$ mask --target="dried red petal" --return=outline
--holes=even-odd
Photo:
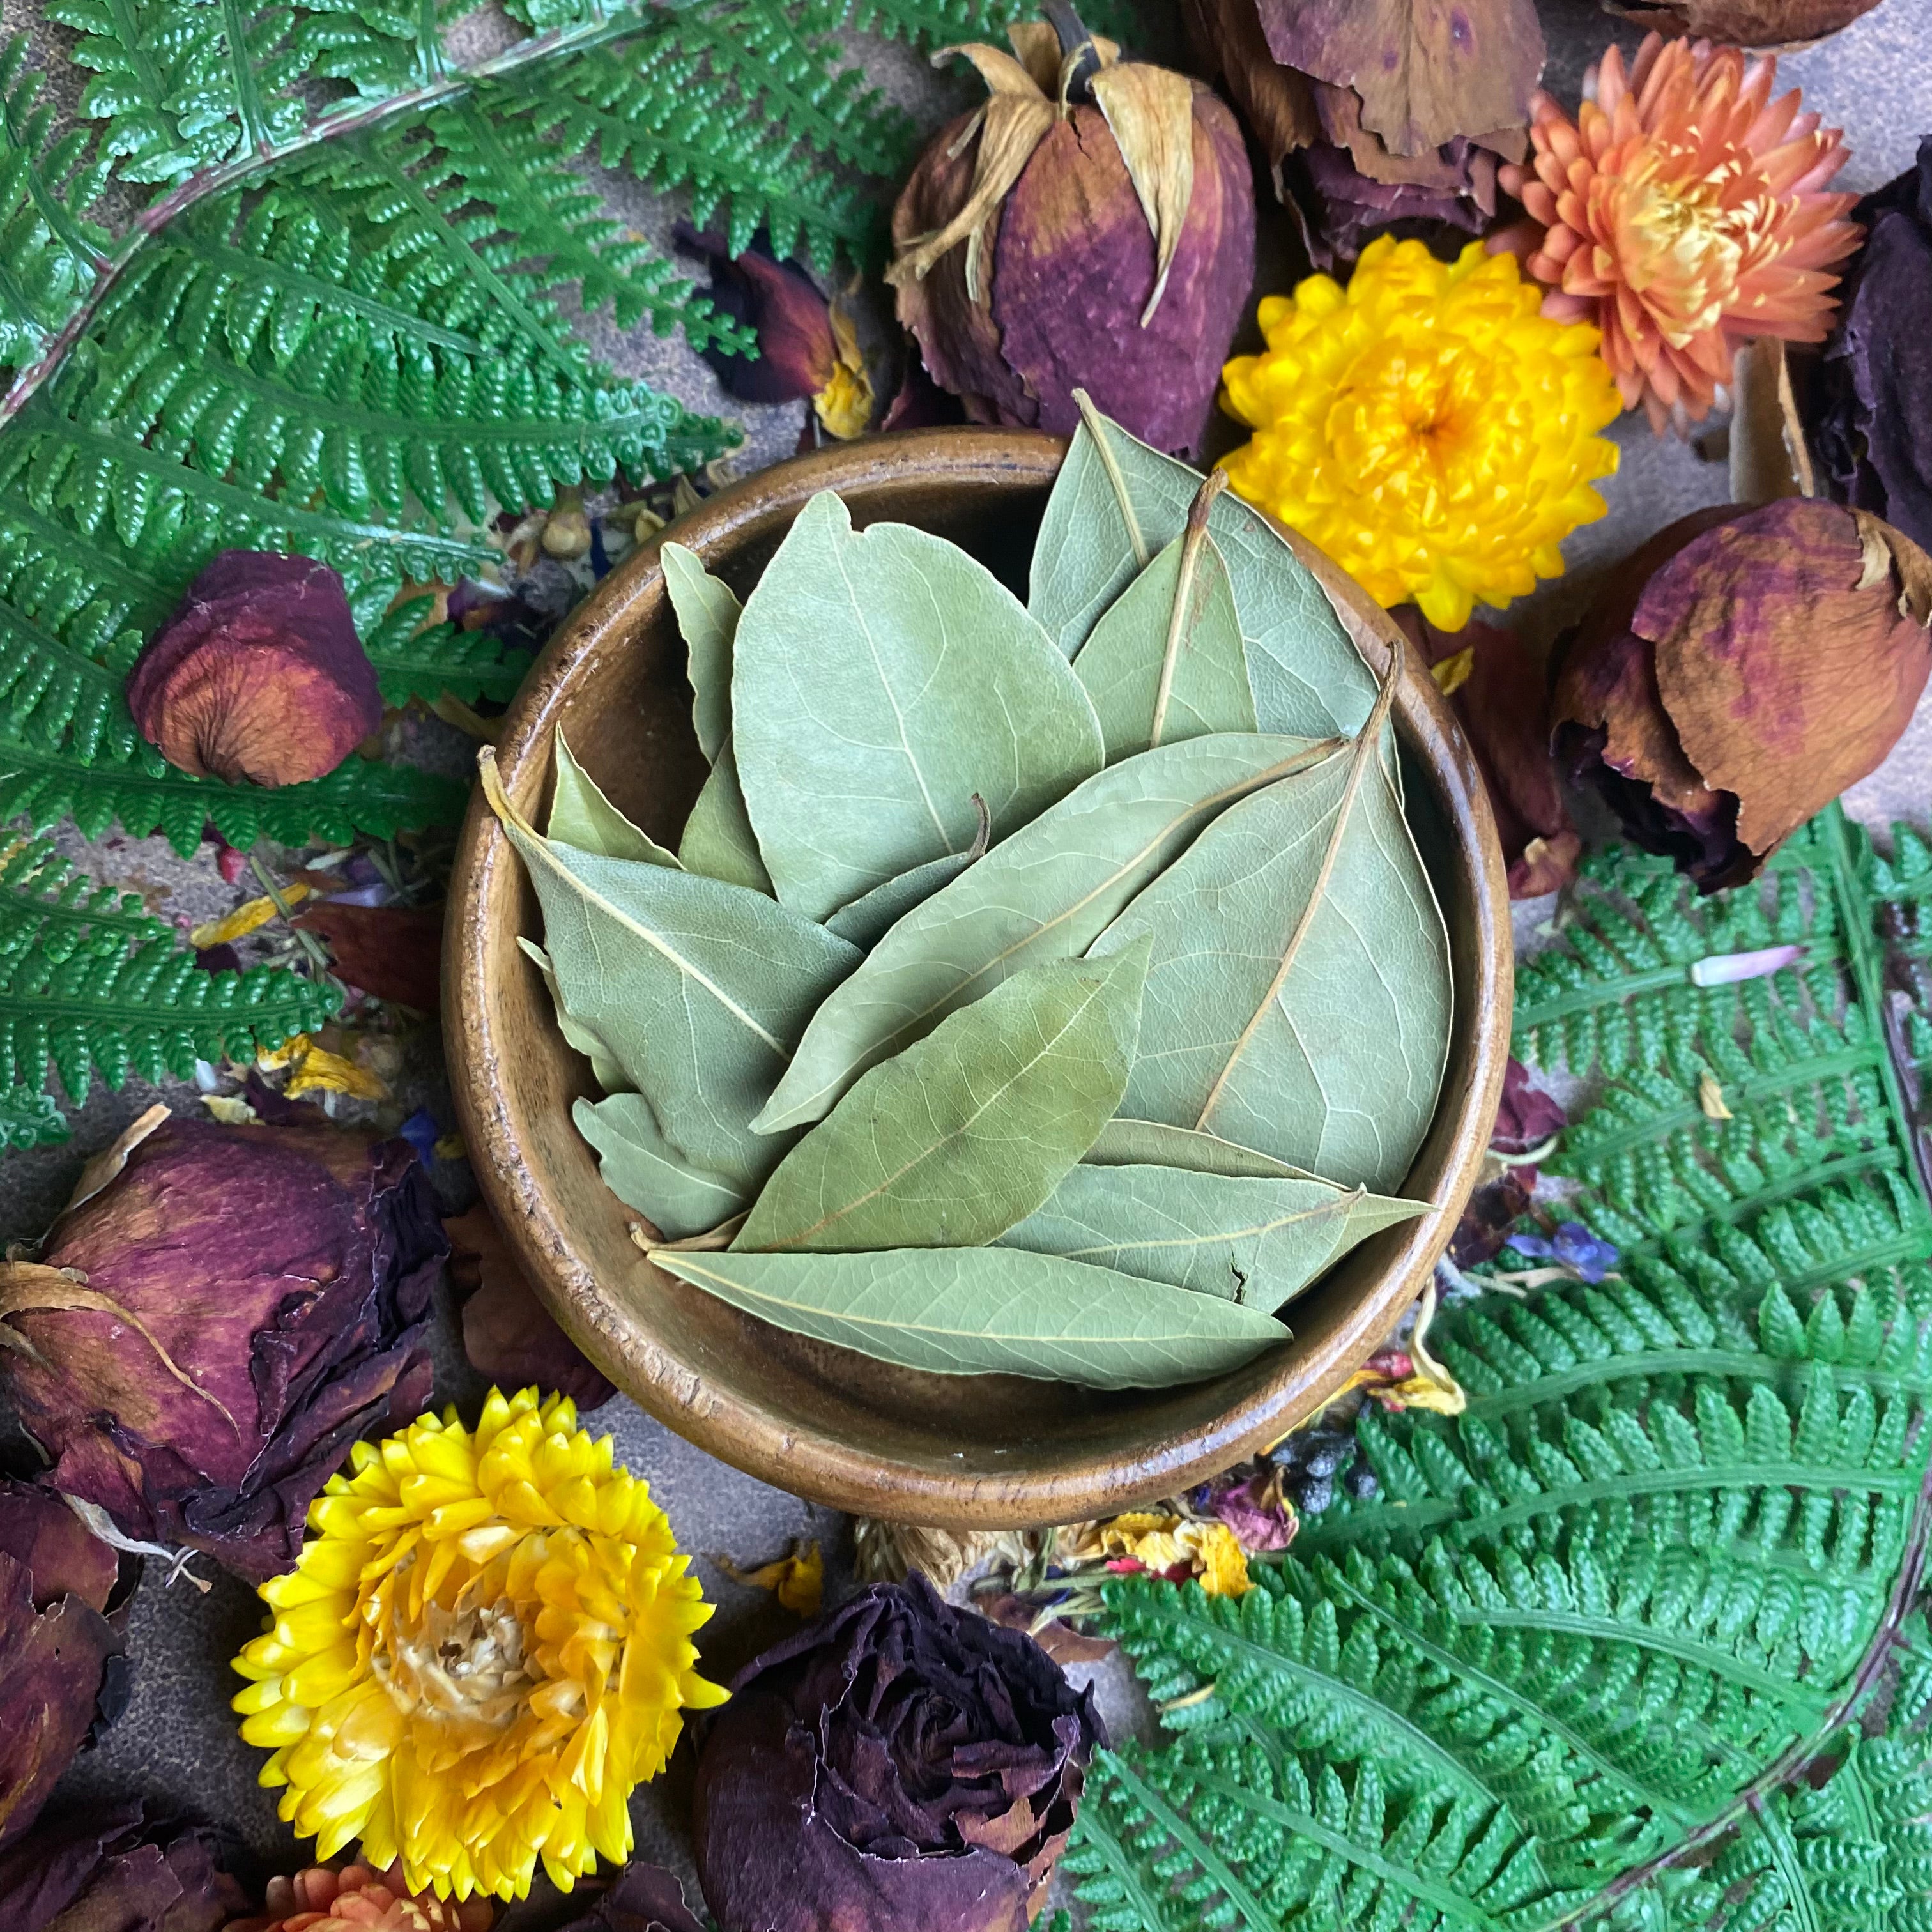
[[[324,900],[297,915],[292,924],[321,938],[329,948],[334,970],[345,983],[373,997],[400,1004],[428,1015],[440,1011],[443,908],[440,905],[425,908],[356,905]]]
[[[1751,48],[1784,47],[1815,40],[1838,32],[1874,8],[1879,0],[1604,0],[1607,9],[1650,30]]]
[[[274,787],[319,778],[333,770],[380,723],[382,704],[376,674],[358,639],[340,576],[326,565],[304,556],[230,550],[219,554],[193,582],[178,610],[151,639],[134,665],[127,699],[138,728],[172,765],[191,773]]]

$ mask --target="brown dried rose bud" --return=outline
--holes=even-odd
[[[1932,667],[1932,558],[1879,518],[1819,500],[1792,497],[1743,512],[1701,512],[1663,532],[1625,566],[1623,589],[1586,620],[1562,663],[1552,698],[1558,761],[1604,797],[1638,844],[1671,859],[1706,892],[1747,880],[1788,834],[1882,761],[1909,722]]]
[[[136,727],[170,763],[190,773],[274,787],[319,778],[333,770],[380,724],[383,705],[375,672],[358,639],[340,576],[327,566],[304,556],[231,550],[219,554],[194,580],[176,614],[154,634],[134,664],[127,691]]]
[[[1668,35],[1687,36],[1750,48],[1792,46],[1819,40],[1838,32],[1874,9],[1879,0],[1604,0],[1605,10]]]
[[[926,368],[940,386],[960,397],[970,418],[1070,434],[1079,423],[1076,388],[1135,434],[1164,451],[1192,451],[1199,442],[1254,272],[1254,216],[1251,176],[1240,133],[1230,111],[1202,84],[1153,64],[1123,60],[1113,42],[1087,36],[1062,0],[1048,6],[1061,31],[1036,22],[1010,29],[1016,56],[985,44],[943,50],[970,60],[991,91],[985,106],[942,130],[921,158],[893,213],[898,319],[919,341]]]

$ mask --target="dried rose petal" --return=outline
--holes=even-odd
[[[140,732],[171,764],[190,773],[277,787],[320,777],[334,770],[380,722],[383,705],[375,672],[358,638],[340,576],[326,565],[304,556],[229,550],[218,554],[194,581],[178,611],[148,641],[130,674],[127,698]]]
[[[0,1922],[15,1932],[216,1932],[247,1907],[240,1886],[220,1865],[218,1836],[208,1828],[162,1820],[145,1820],[142,1805],[136,1802],[75,1808],[44,1818],[34,1831],[0,1855]]]
[[[1876,512],[1924,548],[1932,549],[1932,334],[1924,320],[1932,311],[1932,135],[1921,141],[1916,165],[1858,205],[1853,216],[1868,227],[1867,241],[1846,278],[1840,319],[1826,348],[1811,431],[1834,495],[1850,504]]]
[[[57,1494],[32,1484],[0,1478],[0,1846],[27,1832],[76,1754],[124,1708],[129,1686],[124,1644],[125,1609],[138,1566],[131,1563],[124,1586],[120,1558],[91,1533]]]
[[[1234,117],[1206,88],[1162,69],[1114,58],[1109,43],[1063,116],[1056,107],[1058,57],[1022,34],[1038,74],[1000,49],[975,45],[956,50],[974,62],[992,92],[984,109],[943,129],[922,156],[893,212],[898,319],[919,342],[925,367],[938,385],[961,398],[969,418],[1070,434],[1079,422],[1076,388],[1135,434],[1165,451],[1192,451],[1204,433],[1218,379],[1253,276],[1254,216],[1251,173]]]
[[[1502,1096],[1490,1144],[1497,1152],[1513,1156],[1526,1155],[1561,1132],[1568,1124],[1566,1112],[1553,1096],[1531,1084],[1528,1068],[1513,1057],[1508,1062]]]
[[[731,1700],[712,1723],[698,1768],[693,1820],[697,1862],[705,1897],[724,1932],[1022,1932],[1073,1822],[1088,1759],[1106,1738],[1088,1691],[1076,1692],[1052,1660],[1030,1638],[946,1604],[916,1571],[902,1586],[878,1584],[756,1660],[733,1681]]]
[[[614,1396],[616,1388],[580,1352],[550,1315],[530,1286],[488,1208],[480,1202],[466,1214],[444,1222],[452,1250],[449,1271],[452,1288],[460,1300],[464,1352],[472,1367],[494,1384],[511,1392],[534,1385],[544,1394],[567,1395],[582,1413],[597,1409]]]
[[[705,1932],[700,1921],[686,1902],[681,1886],[674,1874],[652,1864],[634,1860],[626,1866],[590,1904],[589,1910],[560,1928],[560,1932]],[[589,1890],[589,1885],[580,1883],[580,1890]]]
[[[446,1252],[428,1182],[405,1142],[377,1144],[329,1127],[228,1126],[174,1117],[134,1148],[115,1179],[56,1220],[42,1251],[49,1268],[77,1270],[95,1292],[140,1321],[178,1374],[121,1316],[89,1308],[34,1310],[12,1318],[41,1360],[6,1354],[0,1372],[22,1422],[55,1460],[55,1486],[100,1505],[130,1537],[202,1549],[251,1582],[286,1568],[299,1550],[308,1506],[356,1438],[370,1426],[415,1416],[428,1398],[430,1368],[426,1344],[430,1291]]]
[[[1456,632],[1444,632],[1428,622],[1413,606],[1403,606],[1394,614],[1432,668],[1454,674],[1444,679],[1451,704],[1475,754],[1496,820],[1513,899],[1534,898],[1557,890],[1574,878],[1582,846],[1562,791],[1550,747],[1551,726],[1547,672],[1539,654],[1511,630],[1474,621]]]
[[[1750,48],[1786,47],[1820,39],[1839,31],[1871,10],[1880,0],[1603,0],[1606,10],[1649,29]]]
[[[1875,518],[1814,500],[1796,498],[1671,526],[1627,566],[1623,588],[1584,626],[1562,663],[1553,703],[1558,757],[1603,794],[1637,843],[1670,856],[1706,891],[1748,879],[1789,833],[1883,760],[1910,719],[1932,668],[1932,558]]]
[[[428,1015],[440,1012],[443,908],[354,904],[333,898],[320,901],[297,915],[291,923],[298,929],[314,933],[328,945],[334,970],[346,984],[377,998],[400,1004]]]

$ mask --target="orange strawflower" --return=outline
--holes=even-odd
[[[1503,168],[1503,185],[1525,205],[1532,223],[1493,242],[1523,253],[1528,272],[1552,288],[1543,312],[1556,320],[1593,321],[1627,408],[1642,404],[1654,426],[1701,419],[1731,375],[1735,345],[1754,336],[1814,343],[1824,339],[1836,302],[1832,267],[1856,250],[1862,230],[1844,218],[1856,197],[1825,190],[1848,157],[1839,129],[1822,129],[1795,88],[1774,102],[1776,59],[1650,34],[1626,74],[1621,52],[1612,46],[1586,86],[1586,97],[1574,122],[1546,94],[1532,100],[1533,166]]]
[[[433,1893],[412,1894],[405,1885],[399,1862],[382,1873],[357,1862],[337,1871],[320,1866],[268,1880],[264,1915],[231,1923],[227,1932],[489,1932],[494,1911],[488,1901],[438,1899]]]

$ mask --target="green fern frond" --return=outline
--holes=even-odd
[[[71,1130],[54,1096],[46,1091],[22,1087],[0,1088],[0,1153],[62,1143],[70,1138]]]
[[[1011,22],[1041,17],[1039,0],[850,0],[849,20],[857,27],[927,47],[962,41],[980,40],[1004,44],[1004,30]],[[1138,37],[1141,14],[1131,0],[1083,0],[1076,10],[1084,26],[1132,46]]]
[[[146,910],[138,896],[100,884],[58,854],[51,839],[16,837],[0,845],[0,946],[10,944],[9,936],[31,929],[44,947],[69,950],[81,946],[124,950],[128,944],[163,937],[170,931],[165,922]]]

